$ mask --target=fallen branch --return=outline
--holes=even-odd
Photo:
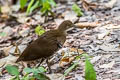
[[[98,22],[90,22],[92,23],[88,22],[84,22],[82,23],[78,23],[74,24],[78,27],[76,28],[93,28],[98,26]]]

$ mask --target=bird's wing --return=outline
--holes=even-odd
[[[25,61],[33,60],[44,57],[48,57],[54,53],[54,52],[58,50],[58,45],[56,41],[55,40],[57,39],[54,38],[48,39],[48,37],[45,38],[41,37],[40,38],[36,40],[29,45],[28,46],[23,52],[19,58],[18,57],[18,61],[22,61],[20,60]]]

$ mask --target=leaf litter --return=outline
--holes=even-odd
[[[83,25],[83,22],[80,22],[80,18],[81,20],[83,17],[84,21],[86,16],[87,16],[87,20],[84,24],[88,26],[95,27],[91,29],[85,28],[83,26],[82,30],[81,28],[74,29],[71,33],[73,34],[68,35],[67,38],[68,38],[64,46],[65,47],[77,48],[83,50],[81,51],[87,52],[91,57],[92,55],[91,62],[93,63],[96,70],[97,76],[97,80],[118,79],[119,79],[119,70],[120,66],[119,62],[120,56],[119,51],[120,53],[119,44],[120,30],[119,21],[119,5],[115,6],[117,0],[111,0],[110,2],[107,0],[109,2],[104,5],[109,4],[111,4],[105,7],[104,6],[103,10],[99,10],[101,8],[98,8],[98,11],[95,14],[94,11],[89,11],[89,9],[96,9],[96,5],[91,3],[83,4],[81,5],[83,6],[85,6],[80,10],[82,10],[84,15],[79,18],[76,14],[72,12],[63,4],[59,4],[55,11],[60,14],[56,16],[58,16],[54,21],[50,20],[48,22],[44,23],[44,17],[37,17],[39,16],[38,14],[40,13],[35,14],[31,17],[27,17],[26,18],[25,13],[21,14],[17,13],[17,14],[13,12],[14,13],[9,12],[9,7],[6,7],[6,12],[3,12],[2,10],[3,15],[2,16],[3,22],[10,18],[9,16],[11,15],[17,18],[16,21],[21,23],[13,26],[10,25],[9,27],[12,28],[7,31],[5,31],[7,34],[7,36],[9,32],[12,32],[10,36],[5,39],[4,40],[1,36],[6,36],[6,34],[4,33],[2,33],[6,27],[6,23],[4,26],[0,25],[1,28],[0,29],[0,47],[2,50],[6,48],[4,47],[8,47],[8,49],[11,45],[11,40],[13,36],[13,35],[12,34],[15,32],[24,39],[22,41],[25,45],[29,44],[31,40],[29,39],[33,38],[34,40],[39,36],[35,35],[34,30],[37,24],[39,24],[44,27],[43,28],[47,30],[56,28],[55,26],[59,24],[60,24],[60,22],[66,19],[69,19],[73,21],[74,22],[78,22],[75,24],[79,25]],[[65,54],[70,55],[69,57],[63,58],[63,56],[59,56],[62,54],[60,53],[57,54],[53,60],[57,62],[57,63],[54,64],[58,64],[60,60],[62,61],[62,63],[61,63],[65,71],[71,64],[71,62],[74,62],[74,56],[70,54],[73,54],[77,52],[73,50],[71,51],[67,51],[70,53],[68,54],[67,54],[65,49]],[[79,77],[76,75],[80,75],[82,77],[81,80],[84,76],[84,71],[81,71],[84,69],[84,65],[78,65],[75,69],[68,73],[66,80],[72,79],[74,80]],[[2,67],[8,64],[14,64],[14,60],[18,57],[11,55],[9,49],[7,50],[5,50],[6,57],[2,58],[0,61],[0,66]],[[14,39],[13,37],[13,41],[19,42],[20,38],[19,36],[17,39]],[[109,8],[110,8],[114,11],[113,12],[108,10],[109,11],[104,10],[104,9]],[[67,64],[65,67],[63,63],[64,62],[67,62]],[[27,32],[27,29],[25,27],[26,24],[29,30]],[[25,40],[26,38],[27,36],[29,40]],[[79,0],[77,3],[80,4],[81,4]],[[118,8],[115,12],[113,9],[115,9]],[[88,11],[84,11],[83,8],[86,10],[88,10]],[[63,74],[60,74],[60,76],[63,76]],[[101,2],[105,0],[100,0]],[[80,8],[82,6],[80,5],[79,5]],[[12,11],[16,11],[18,10],[14,10]],[[81,63],[82,64],[83,64],[82,60]],[[59,64],[58,66],[55,67],[59,67]],[[1,21],[0,24],[2,24]],[[62,69],[61,73],[63,71]],[[68,17],[71,16],[73,17]],[[98,22],[100,23],[95,23]],[[109,75],[109,79],[108,77]]]

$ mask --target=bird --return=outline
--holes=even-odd
[[[16,61],[16,62],[23,61],[31,61],[39,59],[46,59],[46,63],[47,63],[49,70],[50,68],[50,73],[51,71],[50,65],[48,61],[49,57],[56,53],[64,44],[66,40],[67,32],[68,31],[69,31],[75,27],[75,26],[70,20],[66,20],[64,21],[59,25],[57,29],[50,30],[44,33],[40,36],[37,38],[39,39],[37,39],[27,46],[27,47],[18,58]]]

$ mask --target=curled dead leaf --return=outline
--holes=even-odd
[[[75,56],[71,57],[62,58],[59,63],[60,67],[64,67],[66,65],[70,64],[75,58]]]
[[[87,11],[95,9],[98,7],[97,4],[94,3],[90,3],[85,0],[82,0],[82,4],[83,8]]]

